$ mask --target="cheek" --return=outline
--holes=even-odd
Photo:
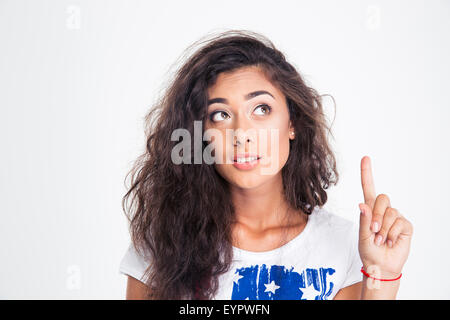
[[[289,156],[290,145],[290,141],[289,137],[288,130],[276,130],[267,132],[267,138],[262,138],[259,144],[262,155],[267,159],[262,163],[263,167],[270,167],[274,169],[280,170],[285,164]]]
[[[220,164],[225,163],[226,159],[227,151],[226,137],[225,136],[221,131],[209,131],[207,135],[209,141],[208,142],[208,150],[215,156],[216,162]]]
[[[290,141],[288,131],[285,131],[279,140],[279,158],[280,168],[282,168],[285,164],[289,156],[290,146]]]

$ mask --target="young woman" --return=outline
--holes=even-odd
[[[326,188],[338,181],[335,158],[327,142],[327,125],[318,93],[306,85],[299,73],[267,38],[252,32],[231,30],[203,42],[201,47],[184,62],[157,106],[147,114],[147,149],[138,159],[131,172],[131,185],[123,200],[123,206],[129,220],[132,242],[121,262],[120,272],[128,276],[127,299],[394,299],[398,290],[402,268],[409,253],[413,226],[392,206],[386,194],[376,195],[371,172],[370,158],[362,157],[361,174],[364,203],[359,204],[360,220],[359,230],[353,223],[323,209],[327,199]]]

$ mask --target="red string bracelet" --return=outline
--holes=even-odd
[[[371,276],[367,273],[364,270],[362,266],[361,268],[361,272],[367,277],[371,278],[375,280],[384,281],[394,281],[400,279],[402,275],[402,274],[401,272],[400,276],[394,279],[381,279],[375,278]]]

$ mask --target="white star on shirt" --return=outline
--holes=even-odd
[[[263,284],[267,287],[266,288],[265,292],[273,292],[271,293],[275,294],[275,291],[279,288],[281,287],[277,285],[276,285],[274,281],[272,279],[272,282],[267,284]]]
[[[318,294],[318,292],[315,288],[314,285],[311,285],[306,288],[299,288],[300,292],[302,292],[303,293],[301,299],[302,300],[315,300],[315,298]]]
[[[233,274],[233,282],[237,284],[238,284],[238,281],[242,278],[244,277],[238,273],[234,273],[236,274]]]

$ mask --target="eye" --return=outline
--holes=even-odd
[[[211,113],[209,117],[211,121],[216,122],[221,121],[227,119],[227,117],[229,117],[227,113],[223,111],[216,111],[216,112]],[[226,115],[225,117],[222,115]]]
[[[272,109],[269,105],[265,104],[260,104],[262,105],[258,105],[255,109],[256,112],[257,109],[266,110],[259,114],[260,115],[265,115],[270,113]]]

